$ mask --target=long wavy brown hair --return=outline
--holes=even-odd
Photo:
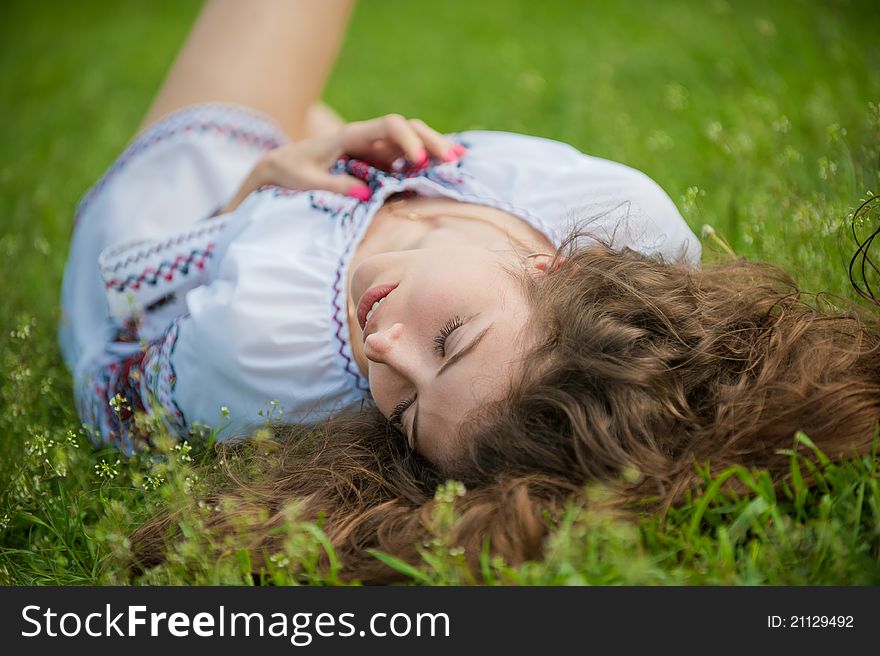
[[[278,551],[286,503],[298,499],[301,518],[321,518],[323,529],[343,565],[342,578],[384,584],[404,577],[368,553],[371,547],[417,565],[419,545],[427,539],[436,486],[451,475],[466,484],[467,493],[456,501],[460,516],[450,537],[475,562],[485,541],[511,565],[539,558],[552,518],[593,481],[610,485],[619,508],[633,507],[636,502],[662,512],[702,481],[697,465],[708,465],[714,473],[730,465],[764,469],[779,483],[789,475],[789,458],[777,451],[793,446],[795,433],[803,430],[829,457],[868,452],[880,414],[880,330],[875,314],[838,300],[843,310],[800,290],[780,267],[738,259],[694,268],[593,242],[584,247],[584,234],[573,234],[559,249],[545,276],[521,275],[540,345],[525,358],[521,376],[505,398],[482,409],[466,421],[467,454],[453,470],[440,471],[405,448],[405,442],[374,407],[336,416],[319,426],[287,426],[277,429],[278,445],[254,477],[232,479],[212,493],[209,500],[234,499],[209,521],[220,534],[233,534],[240,517],[264,517],[234,538],[259,562],[263,554]],[[161,562],[178,515],[165,513],[142,526],[131,537],[138,569]]]

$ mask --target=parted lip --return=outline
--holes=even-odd
[[[361,297],[357,306],[357,318],[362,331],[366,329],[366,316],[373,305],[375,303],[386,296],[398,286],[396,284],[384,284],[376,285],[368,289]]]

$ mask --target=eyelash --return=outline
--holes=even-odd
[[[447,339],[456,329],[460,328],[463,324],[461,317],[456,315],[445,324],[441,329],[439,334],[434,337],[434,352],[441,356],[445,356],[445,348]],[[414,403],[416,396],[413,397],[398,404],[392,412],[389,418],[389,423],[403,431],[404,429],[401,418],[404,411]]]
[[[401,420],[401,415],[415,400],[415,395],[413,397],[398,404],[392,412],[389,418],[389,423],[404,432],[404,427]]]
[[[456,315],[444,325],[439,334],[434,337],[434,352],[441,356],[445,356],[445,348],[448,337],[457,329],[462,326],[462,318]]]

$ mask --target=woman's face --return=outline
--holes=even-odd
[[[517,281],[501,265],[514,263],[509,257],[477,246],[460,245],[383,253],[364,259],[351,275],[351,294],[356,305],[365,293],[381,293],[393,286],[369,317],[364,329],[355,330],[353,349],[357,363],[368,378],[373,398],[382,413],[405,434],[412,448],[437,465],[452,464],[465,446],[456,440],[460,423],[471,411],[504,396],[531,342],[528,331],[530,312]]]

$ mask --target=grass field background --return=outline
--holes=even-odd
[[[846,232],[853,211],[880,186],[880,62],[875,5],[869,2],[502,1],[498,0],[430,2],[362,1],[324,98],[348,120],[394,112],[422,118],[443,132],[477,128],[517,131],[563,140],[590,154],[617,160],[645,171],[666,189],[696,233],[704,235],[708,259],[723,238],[737,254],[786,266],[805,289],[851,296],[845,267],[854,248]],[[175,451],[160,467],[147,459],[121,460],[113,453],[92,451],[77,423],[69,379],[55,341],[59,289],[76,202],[127,144],[199,9],[194,1],[4,2],[0,28],[0,359],[0,584],[122,583],[127,531],[154,508],[188,492],[212,455]],[[817,484],[775,491],[759,473],[737,472],[753,493],[737,499],[720,494],[711,486],[665,518],[647,517],[637,525],[615,523],[574,508],[549,541],[546,561],[515,569],[486,562],[487,580],[529,583],[880,583],[880,496],[876,458],[826,464],[805,445],[792,467],[813,468]],[[144,582],[250,582],[240,558],[220,567],[199,562],[198,549],[182,547],[176,560]],[[439,536],[414,580],[439,584],[471,580]],[[334,582],[332,572],[310,569],[316,546],[303,536],[277,558],[276,582],[295,564],[317,583]]]

